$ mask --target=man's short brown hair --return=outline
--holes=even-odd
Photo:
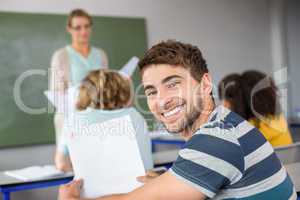
[[[138,65],[141,73],[144,69],[151,65],[166,64],[174,66],[180,66],[188,69],[194,79],[200,82],[203,74],[208,72],[206,62],[202,55],[202,54],[198,47],[188,44],[177,41],[171,40],[166,40],[168,41],[163,41],[155,45],[146,52],[144,56],[140,61]]]
[[[93,23],[92,18],[85,10],[81,9],[75,9],[71,11],[68,17],[67,21],[67,25],[68,27],[72,27],[72,19],[75,17],[84,17],[88,19],[90,23],[91,26]]]

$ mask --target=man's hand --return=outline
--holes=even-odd
[[[147,183],[152,180],[156,178],[161,175],[161,174],[154,171],[148,170],[150,171],[147,171],[145,176],[141,176],[137,177],[137,181],[141,182],[142,183]]]
[[[80,190],[82,186],[82,180],[73,180],[73,181],[67,184],[60,187],[59,192],[59,200],[79,200],[80,198]]]

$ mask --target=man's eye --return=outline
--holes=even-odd
[[[178,85],[180,82],[172,82],[167,85],[168,88],[172,88]]]
[[[149,91],[151,92],[147,92],[146,95],[147,96],[151,96],[156,94],[158,92],[154,91]]]

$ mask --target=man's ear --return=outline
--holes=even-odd
[[[203,95],[210,95],[212,91],[213,86],[212,83],[212,79],[209,73],[205,73],[202,78],[201,83],[201,90],[203,91],[201,91]]]
[[[194,91],[195,91],[194,96],[195,99],[193,100],[197,100],[199,98],[203,99],[201,100],[203,101],[207,100],[211,95],[212,89],[212,82],[211,77],[209,73],[205,73],[202,77],[201,81],[197,86]]]
[[[226,100],[223,100],[222,103],[223,106],[229,109],[231,109],[231,105],[230,101]]]

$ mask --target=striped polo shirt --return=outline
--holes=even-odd
[[[170,170],[171,173],[188,184],[194,187],[211,199],[220,199],[263,200],[288,200],[296,199],[296,193],[292,182],[285,169],[277,157],[271,145],[256,128],[238,115],[222,106],[218,106],[212,113],[207,123],[203,124],[183,147],[180,151],[177,159]]]

